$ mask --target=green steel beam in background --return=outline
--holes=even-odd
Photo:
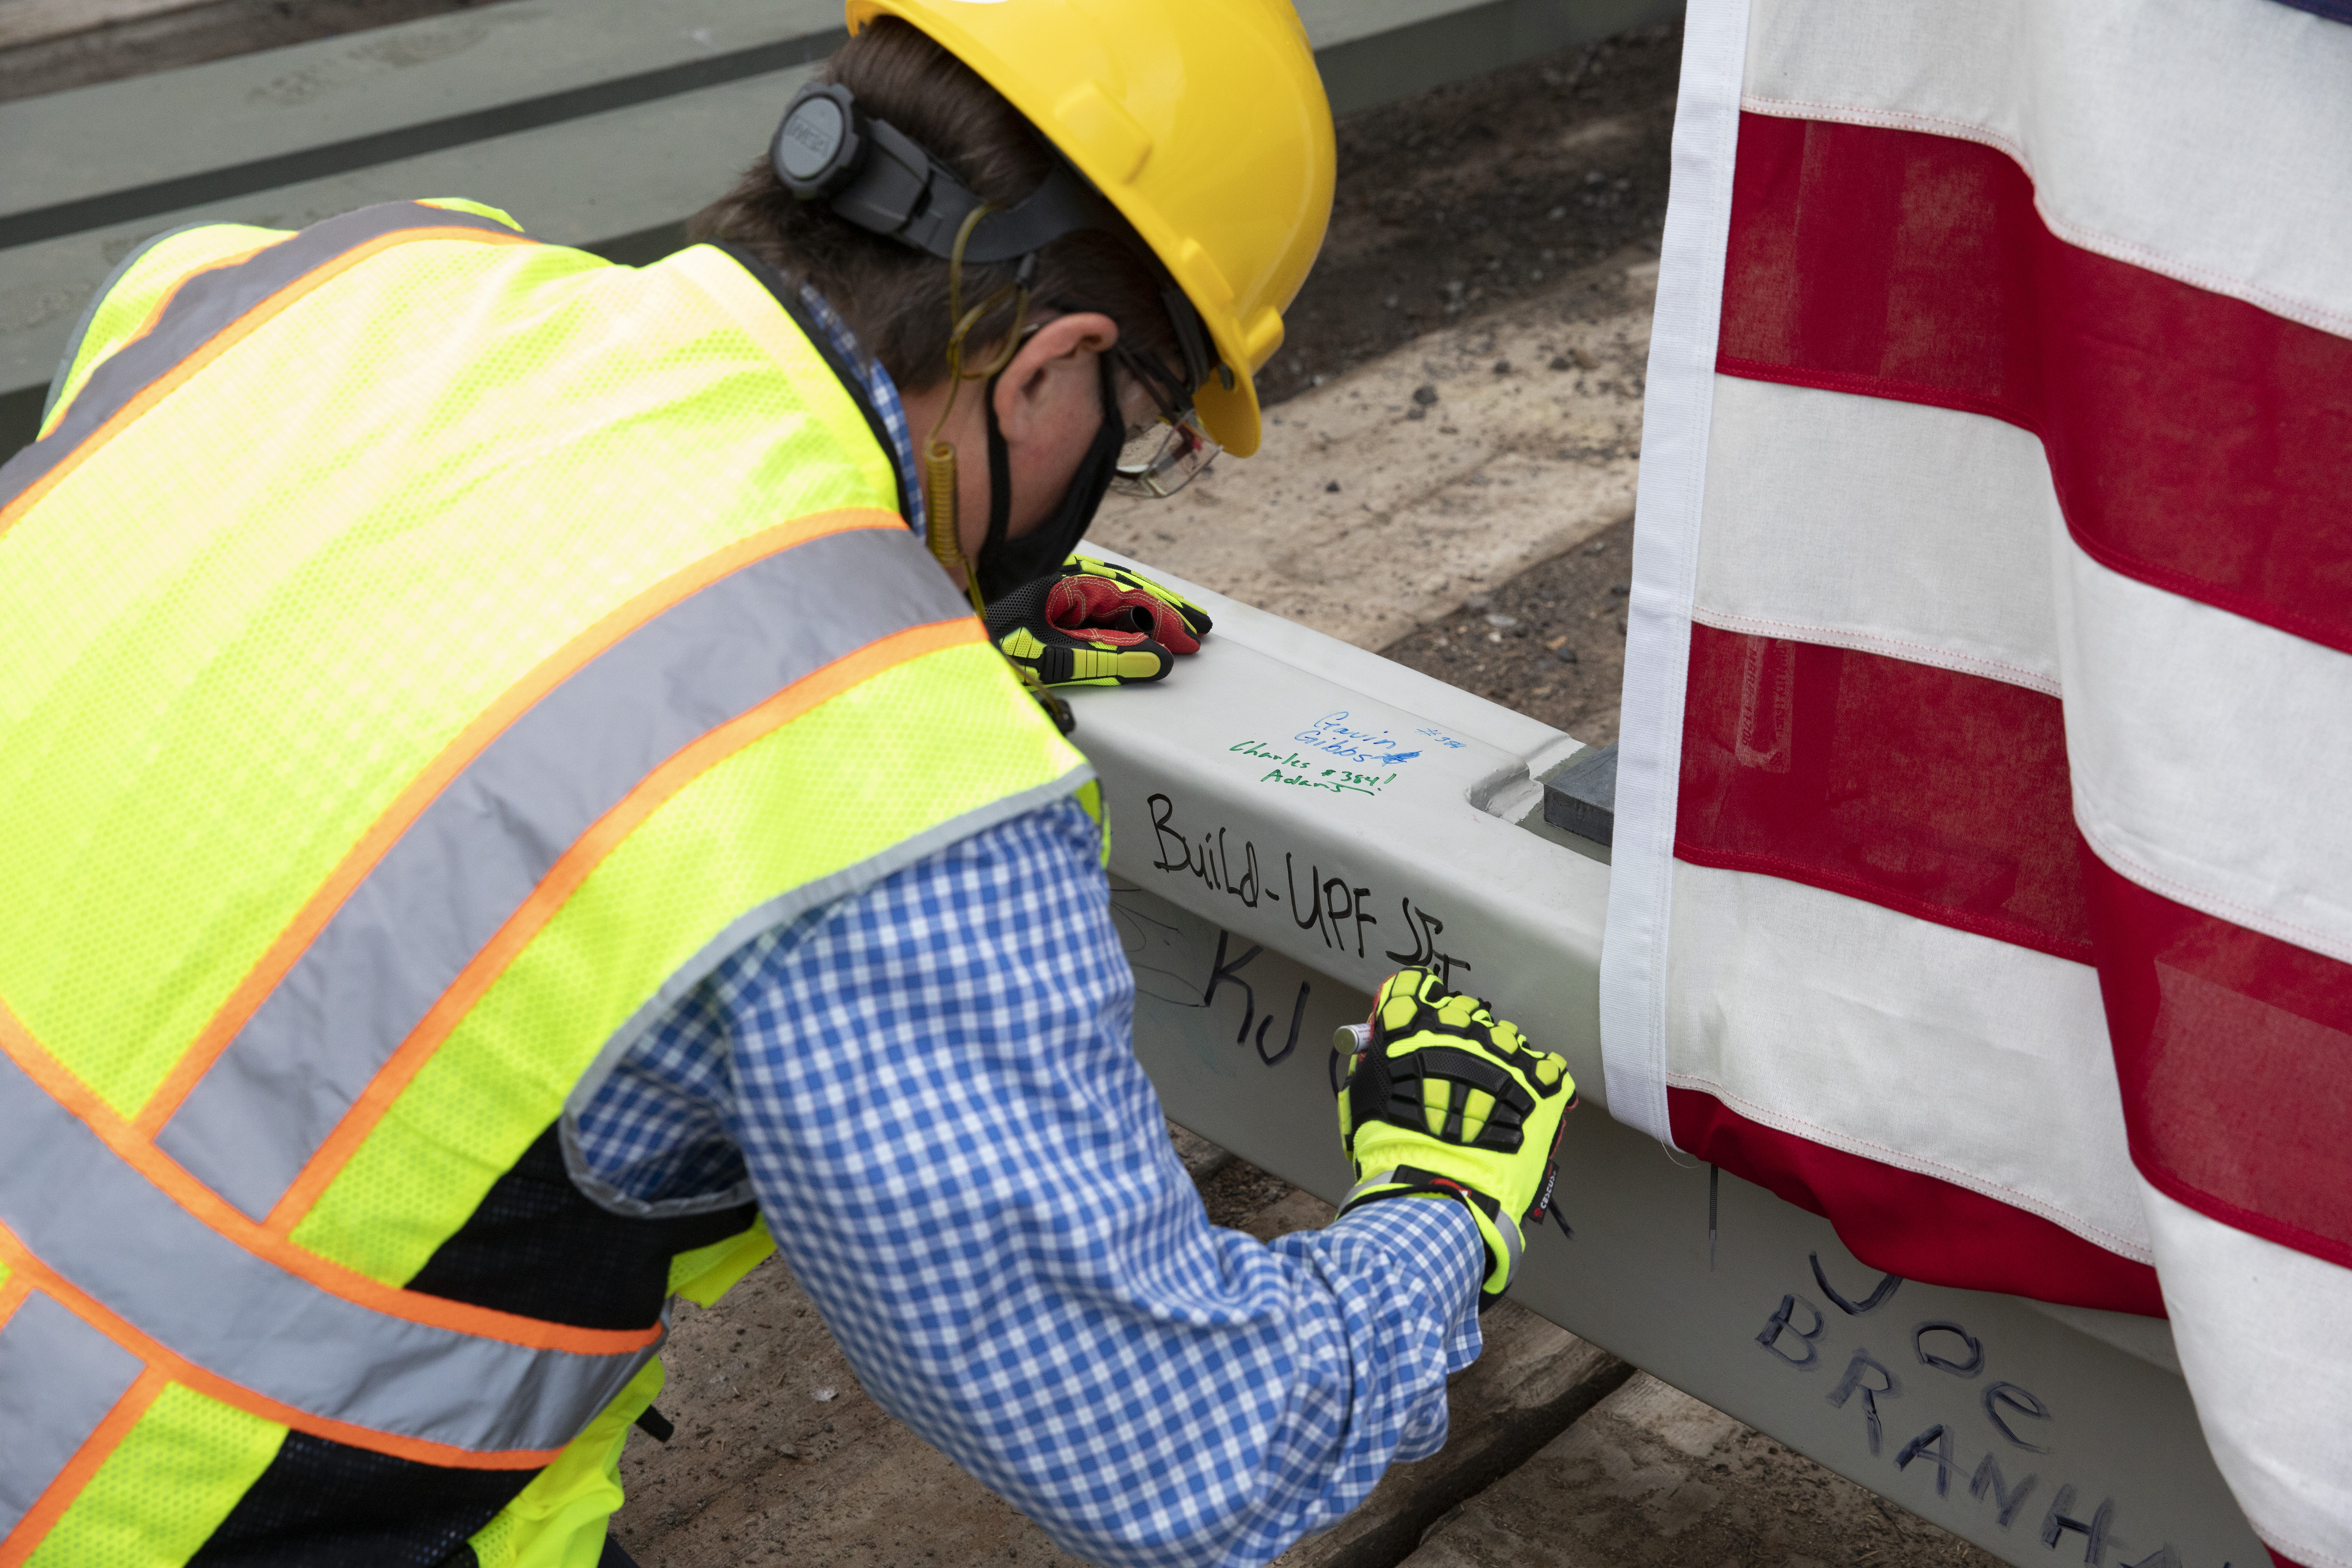
[[[683,222],[760,151],[783,99],[844,37],[835,0],[520,0],[0,106],[0,146],[9,150],[0,179],[0,454],[31,438],[58,356],[89,298],[119,259],[151,235],[191,223],[240,220],[294,226],[378,200],[459,194],[509,207],[538,235],[640,265],[676,247]],[[1336,110],[1360,110],[1679,12],[1679,0],[1303,0],[1301,6]]]

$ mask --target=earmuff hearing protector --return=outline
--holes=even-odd
[[[846,85],[812,82],[803,87],[791,101],[772,142],[771,163],[783,187],[800,201],[827,199],[834,213],[858,226],[944,259],[952,259],[965,222],[986,204],[938,159],[888,122],[866,115]],[[1116,233],[1121,227],[1115,207],[1066,162],[1059,158],[1037,189],[1013,207],[986,212],[965,239],[961,257],[965,263],[986,264],[1028,258],[1064,234],[1092,228]],[[1199,315],[1154,256],[1141,255],[1155,278],[1186,363],[1190,387],[1199,387],[1217,366]]]
[[[830,196],[833,210],[854,224],[947,259],[962,223],[983,202],[925,150],[887,122],[865,116],[845,85],[813,83],[803,88],[792,102],[772,144],[772,164],[786,188],[800,201]],[[1066,166],[1058,163],[1039,189],[1015,207],[989,215],[964,247],[964,260],[973,263],[1006,261],[1033,253],[1056,237],[1077,229],[1104,226],[1109,205]]]

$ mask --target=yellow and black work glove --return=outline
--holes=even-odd
[[[1175,655],[1194,653],[1213,624],[1207,613],[1178,594],[1134,573],[1084,556],[1073,556],[1056,574],[1024,584],[990,605],[985,616],[989,637],[1010,661],[1033,673],[1041,685],[1117,685],[1160,679],[1172,668]]]
[[[1352,1056],[1338,1100],[1341,1137],[1360,1179],[1339,1212],[1391,1197],[1433,1194],[1459,1199],[1469,1209],[1487,1246],[1487,1268],[1482,1289],[1482,1307],[1502,1297],[1524,1251],[1524,1226],[1539,1221],[1549,1207],[1565,1113],[1576,1103],[1575,1085],[1562,1057],[1537,1049],[1508,1022],[1496,1020],[1481,999],[1451,991],[1435,973],[1409,968],[1384,981],[1376,998],[1369,1042]]]

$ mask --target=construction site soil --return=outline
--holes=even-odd
[[[1251,463],[1223,463],[1175,504],[1107,510],[1096,536],[1180,575],[1317,626],[1596,742],[1615,738],[1648,320],[1664,207],[1680,29],[1661,25],[1349,117],[1340,123],[1338,205],[1319,266],[1289,315],[1289,339],[1263,375],[1268,439]],[[1280,1558],[1281,1568],[1480,1568],[1992,1566],[1984,1553],[1509,1303],[1485,1318],[1486,1354],[1451,1385],[1452,1436],[1438,1457],[1392,1470],[1360,1510]],[[1076,1568],[1079,1562],[867,1398],[814,1307],[778,1257],[711,1310],[681,1305],[667,1354],[671,1442],[634,1432],[622,1465],[629,1496],[614,1534],[648,1568],[770,1564],[921,1568],[975,1563]],[[467,6],[466,0],[221,0],[0,52],[0,98],[22,97]],[[1171,1131],[1212,1221],[1265,1237],[1328,1222],[1329,1206],[1178,1128]],[[714,194],[740,159],[730,153],[712,168]]]

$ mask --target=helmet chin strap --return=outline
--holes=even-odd
[[[994,391],[1002,374],[989,381],[985,412],[991,479],[991,528],[977,557],[977,584],[984,600],[993,601],[1038,578],[1055,573],[1086,533],[1112,482],[1125,437],[1125,426],[1118,405],[1116,376],[1109,354],[1097,354],[1098,395],[1102,419],[1091,445],[1074,471],[1054,511],[1022,538],[1009,535],[1011,496],[1008,453],[994,405]]]
[[[995,392],[1002,380],[1002,372],[986,382],[984,416],[990,478],[991,501],[989,529],[974,566],[989,563],[1009,535],[1011,503],[1011,482],[1008,448],[994,404]],[[1001,596],[983,587],[982,594],[991,598]]]
[[[949,393],[923,449],[923,484],[927,512],[927,545],[936,559],[951,574],[961,567],[975,614],[985,614],[978,569],[963,554],[958,517],[959,457],[954,445],[943,437],[963,381],[981,380],[992,386],[1019,351],[1030,307],[1029,286],[1034,272],[1034,255],[1024,259],[1015,279],[966,310],[962,301],[962,277],[965,247],[981,219],[992,210],[985,204],[973,207],[961,222],[950,259],[950,310],[952,328],[946,352]],[[1010,299],[1015,313],[1002,351],[991,364],[967,371],[963,360],[967,338],[980,322]],[[992,396],[986,398],[992,432],[993,421]]]

